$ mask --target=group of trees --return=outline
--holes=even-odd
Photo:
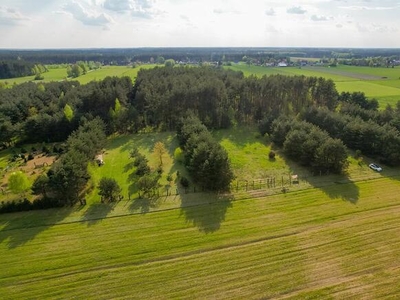
[[[228,189],[230,183],[234,176],[230,164],[226,150],[217,142],[213,139],[211,134],[198,118],[192,115],[190,115],[182,119],[177,131],[177,135],[180,146],[183,150],[184,154],[184,163],[195,182],[206,189],[215,191]]]
[[[92,61],[87,62],[83,61],[79,61],[75,63],[67,66],[67,73],[68,77],[76,78],[87,73],[88,71],[98,69],[101,67],[101,63]]]
[[[101,119],[97,118],[90,121],[85,122],[75,131],[71,134],[66,143],[66,147],[67,151],[52,165],[50,170],[45,174],[40,175],[35,181],[32,187],[34,193],[53,200],[58,206],[59,202],[63,205],[72,204],[79,200],[81,192],[85,189],[87,183],[90,178],[87,169],[88,163],[94,159],[96,154],[104,147],[106,139],[104,130],[105,125]]]
[[[175,129],[181,117],[189,110],[195,112],[206,126],[212,128],[226,128],[236,123],[253,124],[268,115],[273,114],[278,115],[282,113],[297,113],[312,105],[325,106],[332,108],[337,107],[338,95],[333,81],[322,78],[298,76],[287,76],[277,75],[259,78],[252,76],[245,78],[241,72],[211,68],[198,68],[182,67],[180,68],[156,68],[148,70],[140,70],[133,89],[134,96],[133,105],[139,114],[142,123],[149,126],[154,126],[166,129]]]
[[[99,82],[92,82],[86,85],[82,86],[76,81],[44,83],[36,84],[31,82],[17,85],[9,89],[0,89],[0,144],[7,147],[13,144],[14,139],[22,142],[58,142],[65,141],[72,131],[77,129],[82,117],[90,118],[98,116],[105,122],[107,134],[116,131],[124,132],[137,130],[139,125],[137,113],[128,99],[132,90],[132,82],[130,78],[113,78],[109,77]]]
[[[5,79],[12,78],[29,76],[34,75],[39,75],[42,73],[47,72],[47,68],[41,64],[33,63],[20,60],[7,60],[3,61],[0,61],[0,79]]]
[[[283,148],[284,153],[290,158],[305,166],[309,167],[316,172],[323,172],[340,173],[344,171],[347,166],[347,150],[342,141],[338,139],[331,138],[328,133],[322,130],[318,127],[309,123],[284,116],[281,116],[273,121],[269,133],[273,142],[277,145]]]
[[[303,114],[303,118],[307,121],[316,125],[329,133],[332,137],[340,139],[351,149],[360,151],[364,154],[379,158],[380,161],[390,165],[400,165],[400,134],[399,129],[400,120],[399,116],[400,110],[389,107],[381,112],[362,109],[362,108],[354,104],[349,107],[345,105],[338,111],[331,111],[325,108],[312,107]]]

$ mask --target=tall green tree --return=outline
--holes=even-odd
[[[99,191],[98,195],[99,194],[104,200],[112,202],[116,200],[120,194],[122,190],[115,179],[111,178],[103,177],[100,181],[98,187]]]

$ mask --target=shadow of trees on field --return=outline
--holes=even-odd
[[[286,164],[289,166],[290,172],[288,175],[288,181],[290,174],[297,174],[299,176],[299,180],[308,182],[311,186],[318,189],[322,191],[331,199],[340,199],[348,202],[354,204],[358,202],[360,196],[359,187],[351,180],[346,172],[343,174],[320,174],[314,173],[306,168],[294,162],[290,159],[285,156],[280,149],[274,147],[273,149],[277,154],[284,159]]]
[[[231,195],[221,195],[204,193],[194,194],[185,194],[184,191],[181,195],[182,202],[181,203],[181,213],[185,218],[187,223],[191,223],[198,228],[200,232],[209,233],[215,232],[219,230],[227,212],[227,210],[233,206],[232,202],[233,198]]]
[[[139,211],[141,214],[145,214],[149,212],[152,209],[157,207],[157,198],[137,198],[133,200],[129,207],[129,209],[131,213]]]
[[[89,208],[86,211],[81,220],[82,221],[88,224],[86,225],[88,226],[92,226],[96,224],[106,217],[112,211],[116,205],[117,202],[113,202],[107,203],[96,202],[96,203],[91,204]]]
[[[0,215],[0,225],[2,228],[0,231],[0,244],[8,240],[8,248],[11,249],[22,246],[28,242],[34,240],[37,235],[55,225],[65,219],[72,211],[76,209],[75,207],[64,207],[66,208],[45,209],[47,210],[11,213]]]

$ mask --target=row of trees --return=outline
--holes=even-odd
[[[228,189],[230,183],[234,176],[230,164],[226,150],[217,142],[213,139],[211,134],[195,115],[190,115],[182,119],[177,131],[177,135],[180,146],[183,150],[184,154],[184,163],[195,182],[206,189],[215,191]]]

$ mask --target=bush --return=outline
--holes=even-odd
[[[181,177],[180,182],[180,183],[183,187],[188,188],[190,184],[189,180],[185,177]]]
[[[273,151],[270,151],[268,155],[270,160],[274,160],[276,155],[277,154]]]
[[[24,148],[21,148],[21,152],[22,154],[26,154],[27,152],[28,151]]]
[[[33,160],[34,158],[33,154],[31,153],[29,154],[27,159],[29,160]]]
[[[183,153],[181,148],[179,147],[177,147],[174,152],[174,158],[177,162],[182,163],[183,161]]]

